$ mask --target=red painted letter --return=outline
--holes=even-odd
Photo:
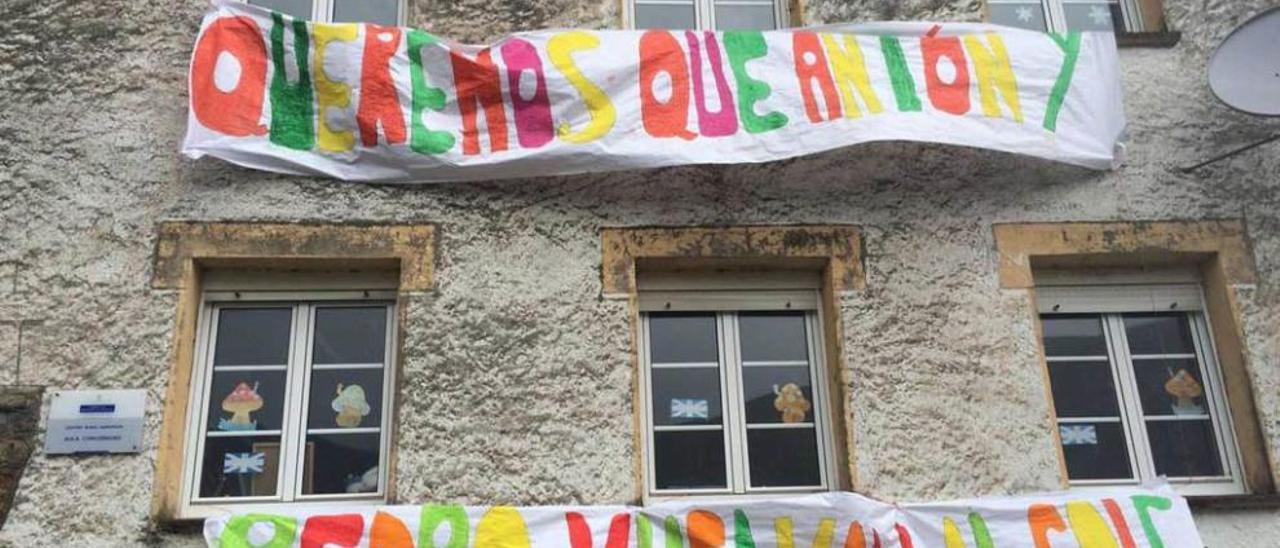
[[[571,548],[593,548],[593,543],[591,531],[582,514],[575,512],[566,512],[565,517],[567,523]],[[630,518],[629,513],[618,513],[612,518],[606,543],[605,548],[626,548],[629,542]]]
[[[921,38],[921,43],[928,95],[933,106],[945,112],[958,115],[967,113],[970,108],[970,83],[968,67],[961,41],[958,37],[935,37],[938,27],[934,27],[925,37]],[[953,68],[954,76],[950,82],[943,82],[938,73],[938,63],[945,57]]]
[[[450,51],[457,98],[463,120],[463,152],[467,155],[480,154],[477,101],[484,110],[491,152],[503,151],[508,149],[508,139],[504,105],[501,89],[501,83],[496,65],[492,61],[490,50],[486,48],[479,53],[473,61],[454,51]]]
[[[646,131],[653,137],[679,137],[689,141],[696,136],[687,129],[689,104],[689,78],[684,53],[676,39],[666,31],[653,30],[645,33],[640,40],[640,83],[642,120]],[[670,82],[671,97],[664,103],[658,100],[653,89],[656,77],[665,72]]]
[[[378,145],[378,125],[381,124],[387,144],[403,143],[406,139],[406,127],[396,88],[389,69],[389,61],[396,54],[401,38],[401,30],[396,27],[386,27],[365,23],[365,41],[362,60],[360,98],[357,119],[363,145],[367,147]]]
[[[336,545],[344,547],[354,547],[360,543],[363,532],[363,517],[359,514],[343,514],[315,516],[311,517],[306,520],[301,540],[301,548],[323,548],[327,546]]]
[[[220,18],[210,25],[200,37],[193,57],[191,71],[191,108],[198,121],[207,128],[228,135],[236,136],[265,135],[268,129],[260,123],[265,91],[267,64],[266,50],[260,29],[251,17],[244,16]],[[239,78],[232,89],[224,91],[217,86],[215,75],[218,59],[225,52],[239,63]]]

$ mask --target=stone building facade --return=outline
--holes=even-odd
[[[1167,0],[1163,12],[1177,44],[1121,49],[1129,141],[1125,166],[1099,172],[1001,153],[919,144],[879,143],[762,165],[700,166],[506,181],[412,186],[357,184],[252,171],[211,160],[189,161],[176,154],[186,121],[186,67],[204,3],[197,0],[0,2],[0,86],[6,98],[0,135],[0,383],[45,387],[42,428],[51,389],[144,388],[149,394],[142,454],[45,456],[39,432],[0,535],[4,544],[90,546],[197,544],[197,530],[171,519],[189,387],[201,269],[299,268],[321,260],[331,270],[367,260],[397,271],[397,371],[389,468],[391,501],[526,504],[638,503],[644,491],[639,452],[636,270],[668,259],[683,268],[717,269],[722,258],[824,272],[824,326],[841,486],[888,500],[923,500],[1055,490],[1067,485],[1036,313],[1038,269],[1189,267],[1202,283],[1247,487],[1244,494],[1193,499],[1199,527],[1209,546],[1248,546],[1280,534],[1280,226],[1280,157],[1273,145],[1188,173],[1178,169],[1275,130],[1274,123],[1233,111],[1213,99],[1204,75],[1214,45],[1271,2]],[[407,0],[408,24],[463,41],[484,42],[510,32],[547,27],[612,28],[623,24],[618,0]],[[988,6],[981,0],[812,0],[792,3],[791,17],[805,24],[882,19],[982,21]],[[30,433],[6,427],[6,448]]]

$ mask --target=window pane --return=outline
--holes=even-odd
[[[727,486],[724,448],[724,433],[720,430],[700,431],[662,431],[654,433],[655,486],[659,489],[723,488]]]
[[[810,427],[805,428],[781,428],[751,429],[747,431],[748,454],[752,487],[816,486],[821,484],[815,428]]]
[[[1203,416],[1210,413],[1205,395],[1205,387],[1198,361],[1194,359],[1135,359],[1133,363],[1139,396],[1142,404],[1144,416],[1166,416],[1171,415],[1190,416]]]
[[[744,313],[738,316],[739,337],[741,348],[741,359],[745,362],[772,361],[808,361],[808,348],[805,324],[805,312],[761,313]]]
[[[753,30],[772,30],[776,27],[774,6],[770,3],[751,5],[746,5],[717,2],[715,16],[715,27],[720,30],[735,30],[740,29]]]
[[[362,493],[371,493],[378,490],[380,433],[343,433],[339,434],[315,434],[307,436],[307,450],[314,454],[303,465],[303,494]]]
[[[388,26],[394,26],[399,24],[398,20],[399,0],[334,0],[333,9],[333,22],[354,22],[373,23]]]
[[[279,467],[279,434],[266,436],[210,437],[205,440],[203,465],[199,491],[200,498],[255,496],[273,496],[277,494]]]
[[[650,358],[653,363],[686,363],[699,362],[706,363],[719,361],[717,338],[716,318],[714,314],[679,314],[655,313],[649,315]]]
[[[1110,363],[1101,361],[1087,361],[1085,362],[1049,362],[1049,369],[1054,405],[1058,417],[1116,417],[1120,415]]]
[[[1073,480],[1106,479],[1132,479],[1128,450],[1124,430],[1119,422],[1092,422],[1090,423],[1060,423],[1059,429],[1068,471],[1068,477]]]
[[[1194,352],[1194,344],[1187,315],[1179,313],[1172,314],[1124,314],[1123,320],[1131,354],[1136,355],[1165,354],[1189,354]]]
[[[315,332],[312,363],[319,364],[380,363],[384,361],[386,341],[386,306],[374,307],[327,307],[317,308],[315,314]]]
[[[214,370],[210,384],[206,427],[208,431],[235,432],[282,429],[287,376],[285,370],[263,371],[220,371]]]
[[[1101,318],[1097,315],[1075,316],[1050,315],[1042,317],[1042,325],[1046,355],[1050,357],[1067,356],[1107,356],[1106,344],[1102,329]]]
[[[653,421],[655,425],[717,424],[722,423],[722,409],[720,377],[720,369],[716,367],[700,367],[696,368],[660,368],[651,370],[653,413]]]
[[[1102,31],[1111,32],[1124,30],[1124,18],[1119,4],[1114,2],[1064,2],[1063,11],[1065,15],[1067,28],[1072,31]]]
[[[1046,31],[1047,27],[1043,8],[1040,2],[992,2],[989,4],[990,10],[990,19],[992,23],[1002,25],[1017,27],[1037,31]]]
[[[214,354],[214,365],[284,365],[288,363],[292,308],[221,308],[218,313],[217,336]]]
[[[697,29],[696,17],[693,5],[691,1],[688,5],[668,4],[646,4],[636,3],[635,8],[635,28],[640,29]]]
[[[1157,474],[1166,475],[1171,477],[1206,476],[1221,476],[1223,471],[1211,420],[1180,420],[1146,421],[1148,436]]]
[[[249,0],[250,4],[263,7],[301,19],[312,19],[312,8],[313,4],[312,0]]]
[[[743,385],[746,420],[747,424],[813,422],[814,416],[812,389],[810,379],[810,370],[808,366],[748,366],[743,368]]]
[[[383,371],[379,369],[339,369],[335,370],[313,370],[309,395],[308,418],[308,428],[357,428],[380,427],[382,420],[382,387]]]

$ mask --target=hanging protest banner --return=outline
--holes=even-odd
[[[1136,547],[1199,548],[1203,546],[1186,501],[1165,484],[1142,488],[1120,488],[1089,492],[962,500],[942,503],[893,505],[848,493],[828,493],[794,497],[722,502],[687,500],[668,502],[643,508],[618,506],[572,507],[355,506],[335,511],[288,510],[281,513],[238,513],[207,519],[203,532],[209,546],[219,548],[317,546],[362,546],[440,548],[653,548],[657,546],[701,548],[732,546],[739,548],[810,546],[814,548],[963,548],[1080,546],[1098,548],[1132,548]]]
[[[1101,169],[1118,166],[1124,122],[1115,39],[1110,33],[1047,34],[985,24],[884,23],[772,31],[623,31],[553,30],[514,34],[485,47],[454,44],[421,30],[368,24],[326,24],[303,21],[232,0],[215,0],[197,38],[189,72],[190,106],[184,153],[193,158],[209,155],[255,169],[365,181],[459,181],[576,173],[689,164],[764,162],[874,141],[908,140],[987,148]]]

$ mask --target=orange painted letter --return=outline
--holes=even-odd
[[[640,73],[641,111],[644,128],[653,137],[679,137],[689,141],[696,136],[687,129],[690,103],[690,82],[685,54],[676,38],[666,31],[654,30],[645,33],[640,40]],[[670,96],[666,102],[658,101],[653,89],[657,75],[666,73],[669,84]]]
[[[499,72],[491,57],[491,50],[486,48],[479,53],[473,61],[454,51],[450,52],[457,97],[463,124],[463,152],[467,155],[476,155],[480,153],[477,103],[483,108],[487,127],[491,152],[504,151],[508,149],[508,132]]]
[[[407,137],[406,126],[397,91],[390,72],[389,62],[398,49],[402,31],[396,27],[387,27],[371,24],[365,24],[365,41],[362,60],[360,96],[357,120],[363,145],[367,147],[378,145],[378,126],[381,125],[387,144],[404,143]]]
[[[198,41],[191,65],[191,108],[197,120],[207,128],[231,136],[265,135],[268,130],[260,121],[266,88],[267,56],[260,28],[250,16],[223,17],[210,24]],[[215,75],[218,59],[225,52],[239,64],[239,78],[232,89],[224,91],[217,86]]]
[[[823,121],[812,87],[813,81],[816,80],[822,93],[827,112],[827,120],[833,120],[842,117],[841,104],[824,51],[816,34],[809,32],[794,32],[793,39],[794,65],[801,90],[806,113],[810,121],[815,123]]]

